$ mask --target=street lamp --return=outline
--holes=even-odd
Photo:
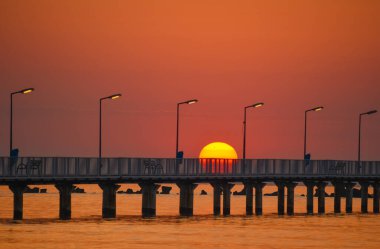
[[[305,121],[304,138],[304,160],[306,155],[306,150],[307,134],[307,113],[313,111],[320,111],[325,107],[320,106],[318,107],[314,107],[316,108],[309,109],[305,111]]]
[[[359,114],[359,127],[358,144],[358,165],[360,168],[361,158],[361,119],[363,115],[369,115],[377,113],[377,110],[373,110],[363,113]]]
[[[114,100],[119,98],[123,95],[119,94],[115,94],[107,97],[100,98],[99,103],[99,137],[99,163],[102,156],[102,101],[105,100],[109,99],[110,100]]]
[[[198,102],[198,100],[197,99],[194,99],[186,101],[178,103],[177,104],[177,115],[176,132],[176,154],[175,158],[177,158],[178,154],[179,138],[179,109],[180,105],[185,104],[194,104]]]
[[[247,106],[244,109],[244,118],[243,125],[244,129],[243,136],[243,161],[245,165],[246,153],[246,113],[248,108],[256,108],[260,107],[264,105],[264,103],[260,102],[255,104]]]
[[[20,94],[27,94],[32,92],[33,90],[34,92],[34,88],[27,88],[22,90],[13,92],[10,95],[10,153],[9,151],[10,156],[12,156],[13,144],[13,95]]]

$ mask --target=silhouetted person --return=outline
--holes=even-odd
[[[179,165],[183,163],[183,158],[184,152],[182,151],[178,151],[176,157],[176,173],[179,174]]]
[[[15,148],[17,149],[13,149],[10,154],[10,171],[12,174],[14,167],[15,169],[15,166],[17,163],[18,158],[19,154],[19,149]]]
[[[305,166],[308,166],[310,164],[311,158],[311,154],[309,153],[307,154],[305,154],[304,158],[305,162]]]

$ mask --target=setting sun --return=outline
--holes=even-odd
[[[204,147],[203,148],[200,153],[199,158],[204,159],[211,159],[209,158],[216,159],[237,159],[237,154],[234,148],[228,144],[227,143],[219,142],[214,142],[209,144]]]

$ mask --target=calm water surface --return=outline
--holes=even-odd
[[[306,201],[301,195],[306,191],[303,187],[297,187],[295,209],[298,214],[292,217],[279,217],[275,214],[277,206],[277,197],[264,197],[264,215],[260,217],[245,217],[245,196],[232,196],[232,215],[228,217],[213,217],[212,212],[212,201],[211,188],[206,185],[201,185],[197,188],[196,193],[194,210],[195,216],[191,218],[178,218],[178,189],[174,188],[171,195],[157,195],[157,218],[145,219],[140,217],[141,201],[141,195],[117,195],[117,208],[118,218],[114,220],[101,220],[101,191],[94,185],[82,185],[86,190],[87,194],[73,194],[72,201],[72,209],[73,221],[58,221],[58,192],[52,187],[48,187],[48,194],[24,194],[24,214],[25,220],[21,222],[12,222],[12,195],[6,187],[0,187],[0,249],[13,248],[100,248],[104,249],[115,248],[290,248],[380,248],[380,215],[362,215],[358,213],[360,206],[360,199],[354,199],[354,215],[333,215],[333,198],[327,198],[326,205],[327,215],[304,216]],[[199,193],[204,188],[210,195],[200,197]],[[131,185],[122,185],[122,190],[138,187]],[[267,186],[265,192],[275,191],[275,187]],[[232,190],[240,190],[242,186],[237,186]],[[327,188],[327,192],[331,192],[332,188]],[[371,211],[372,201],[369,205]]]

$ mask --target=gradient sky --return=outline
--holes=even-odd
[[[222,141],[234,146],[241,157],[243,108],[247,105],[262,101],[266,106],[248,112],[247,131],[247,158],[303,158],[303,117],[305,109],[320,105],[326,106],[324,111],[309,114],[308,150],[314,159],[357,159],[358,113],[380,108],[380,0],[323,0],[175,1],[80,1],[35,1],[1,0],[0,7],[0,155],[8,155],[9,143],[9,92],[28,87],[35,87],[36,91],[28,95],[16,95],[14,103],[14,147],[18,147],[22,156],[97,156],[98,141],[98,98],[120,92],[124,95],[117,101],[104,101],[103,146],[104,156],[136,157],[173,157],[175,152],[176,103],[191,98],[200,99],[198,104],[181,107],[180,149],[185,150],[185,157],[197,157],[203,146],[214,141]],[[363,118],[362,160],[380,160],[380,113]]]

